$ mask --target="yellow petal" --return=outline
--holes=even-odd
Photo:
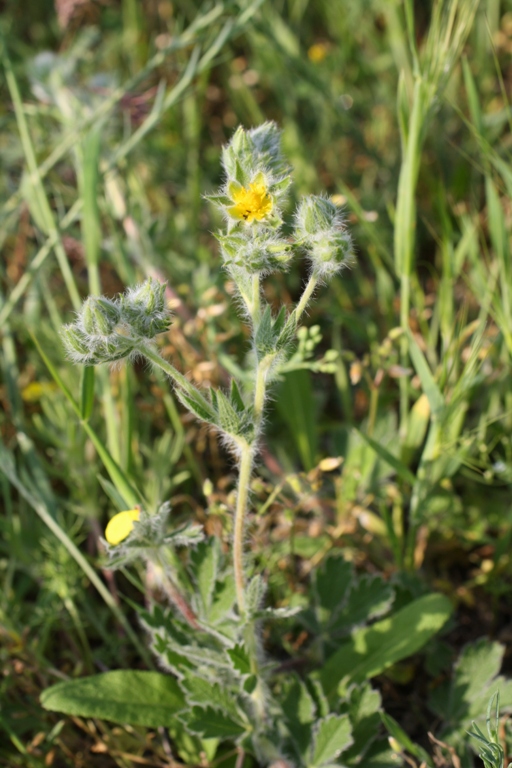
[[[137,509],[123,511],[115,515],[109,522],[105,531],[105,538],[109,544],[115,546],[127,538],[133,529],[135,521],[139,520],[140,511]]]

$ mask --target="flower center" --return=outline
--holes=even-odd
[[[260,183],[251,183],[248,188],[243,187],[233,191],[231,195],[235,205],[228,209],[228,213],[235,218],[251,223],[254,219],[261,220],[272,210],[273,204],[272,200],[264,184]]]

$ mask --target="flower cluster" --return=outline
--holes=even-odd
[[[252,275],[285,269],[292,255],[290,245],[281,233],[281,208],[291,181],[290,171],[281,154],[280,147],[280,133],[275,124],[268,122],[248,132],[241,128],[236,131],[230,143],[224,148],[222,159],[226,180],[219,193],[208,198],[221,209],[227,220],[227,233],[218,236],[222,256],[226,267],[238,285],[237,270],[243,270]]]
[[[150,341],[158,334],[168,330],[170,317],[165,298],[165,285],[149,278],[147,281],[113,300],[102,297],[89,297],[84,303],[74,323],[64,326],[61,335],[69,357],[75,362],[90,365],[108,362],[115,362],[138,352],[137,347],[141,340]]]

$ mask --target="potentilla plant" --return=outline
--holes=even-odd
[[[381,696],[370,688],[369,678],[422,645],[448,618],[451,608],[442,596],[424,596],[398,612],[395,619],[368,629],[360,626],[390,610],[394,590],[379,578],[357,578],[350,564],[338,557],[330,557],[313,580],[313,606],[297,620],[319,639],[312,647],[323,667],[302,680],[296,673],[281,674],[263,652],[259,628],[262,621],[284,619],[294,611],[264,607],[265,581],[252,567],[244,539],[250,483],[264,425],[264,413],[269,388],[290,357],[299,325],[316,288],[347,266],[352,260],[351,241],[340,209],[325,197],[308,196],[298,204],[291,238],[283,235],[283,215],[291,173],[281,154],[279,130],[272,122],[251,130],[238,129],[222,154],[225,182],[217,194],[208,197],[223,212],[226,228],[217,235],[224,266],[238,292],[237,306],[251,330],[250,388],[233,378],[229,390],[200,390],[159,353],[156,338],[173,323],[165,301],[165,286],[151,279],[113,299],[89,296],[74,322],[63,329],[62,337],[70,360],[88,366],[140,357],[168,374],[181,405],[212,427],[232,453],[239,469],[231,552],[225,554],[217,538],[207,536],[195,522],[172,529],[168,502],[154,510],[136,506],[114,515],[106,529],[104,543],[113,569],[137,559],[145,561],[152,586],[168,600],[140,611],[141,620],[150,636],[152,649],[165,673],[121,670],[89,678],[57,684],[45,692],[41,702],[48,709],[142,725],[168,728],[181,758],[191,763],[210,761],[218,750],[238,750],[239,763],[244,754],[265,766],[276,762],[309,768],[326,768],[332,764],[357,765],[364,755],[383,753],[377,742]],[[264,299],[261,280],[271,272],[287,269],[294,255],[307,258],[310,273],[296,306],[274,312]]]

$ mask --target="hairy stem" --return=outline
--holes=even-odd
[[[234,525],[233,554],[235,582],[237,600],[240,616],[244,615],[246,610],[245,597],[245,580],[243,564],[243,555],[244,525],[249,493],[249,486],[252,467],[253,453],[252,446],[248,444],[244,444],[241,451],[236,505]]]
[[[173,582],[167,574],[163,563],[159,561],[158,566],[160,572],[158,575],[161,585],[171,602],[178,610],[192,629],[200,629],[196,614]]]
[[[313,271],[305,287],[302,295],[293,313],[296,323],[298,323],[309,302],[312,295],[318,284],[319,280],[317,274]]]
[[[154,347],[141,341],[138,343],[136,348],[138,352],[149,360],[163,371],[180,387],[195,398],[202,398],[209,409],[209,404],[198,389],[179,371],[170,363],[164,359]]]
[[[259,322],[260,314],[261,301],[260,290],[260,276],[258,272],[251,277],[252,285],[252,309],[251,314],[253,322],[253,325],[255,325]]]

